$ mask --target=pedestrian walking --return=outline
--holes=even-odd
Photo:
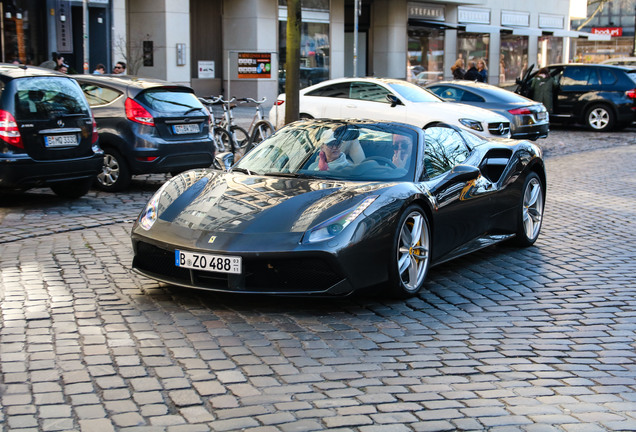
[[[551,115],[553,112],[553,93],[557,85],[554,79],[551,77],[547,68],[541,68],[533,79],[532,79],[530,91],[531,97],[534,100],[542,103]]]
[[[466,72],[464,68],[464,61],[462,58],[458,58],[454,64],[451,68],[452,75],[454,79],[459,80],[464,79],[464,76]]]

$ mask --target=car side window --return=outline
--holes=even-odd
[[[123,93],[108,87],[105,87],[90,83],[81,83],[81,88],[85,95],[88,102],[91,107],[103,105],[110,103],[119,97]]]
[[[462,95],[462,91],[458,89],[452,87],[444,86],[437,86],[429,89],[438,96],[447,101],[459,101]]]
[[[306,93],[307,96],[332,97],[333,98],[349,98],[350,88],[350,83],[347,82],[343,83],[339,83],[325,86]]]
[[[561,82],[561,86],[572,86],[593,85],[598,84],[598,78],[595,68],[576,66],[573,66],[565,68]]]
[[[425,129],[425,143],[424,164],[428,177],[432,178],[448,172],[455,166],[465,161],[469,154],[469,150],[459,132],[449,127],[433,127]]]
[[[603,68],[599,68],[599,72],[601,84],[606,85],[610,85],[615,84],[618,78],[617,77],[614,73],[614,72],[608,69]]]
[[[463,102],[485,102],[484,98],[474,93],[468,91],[464,91],[462,97],[460,101]]]
[[[370,101],[389,103],[386,95],[392,94],[388,90],[381,86],[371,83],[357,82],[353,82],[351,88],[351,99],[363,100]]]

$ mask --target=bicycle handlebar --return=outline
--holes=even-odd
[[[238,100],[242,103],[252,102],[251,103],[261,104],[264,103],[267,99],[268,98],[264,97],[259,101],[252,98],[246,98],[248,97],[240,99]]]

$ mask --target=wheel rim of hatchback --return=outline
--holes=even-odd
[[[532,178],[528,184],[525,191],[523,201],[523,224],[525,233],[528,239],[532,240],[538,236],[541,225],[543,209],[542,189],[539,181],[535,178]]]
[[[608,125],[609,121],[609,114],[606,109],[598,108],[591,111],[589,115],[589,123],[592,128],[597,129],[602,129]]]
[[[100,183],[105,186],[110,186],[114,185],[119,177],[120,173],[120,167],[118,162],[116,158],[109,154],[104,154],[104,163],[102,168],[102,172],[98,174],[97,178]]]

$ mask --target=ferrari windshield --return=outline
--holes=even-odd
[[[293,123],[280,130],[246,155],[234,166],[233,170],[262,175],[298,176],[346,180],[379,181],[412,180],[414,176],[417,152],[418,135],[414,130],[404,126],[384,123],[358,123],[317,120],[307,120]]]

